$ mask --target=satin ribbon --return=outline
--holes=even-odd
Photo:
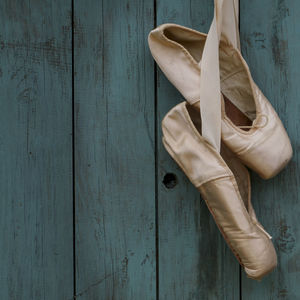
[[[201,67],[200,90],[200,111],[202,126],[202,135],[213,146],[220,152],[221,134],[221,103],[220,82],[219,49],[220,39],[230,43],[236,48],[240,49],[240,44],[238,24],[239,7],[238,0],[214,0],[214,17],[208,33],[202,56],[202,60],[200,61]]]

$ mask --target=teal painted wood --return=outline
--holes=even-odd
[[[239,267],[216,227],[212,218],[197,192],[163,148],[161,141],[160,122],[167,111],[183,99],[158,69],[156,82],[154,82],[154,64],[149,52],[146,38],[148,33],[154,26],[154,1],[91,0],[84,1],[74,0],[75,80],[75,119],[76,281],[76,298],[81,299],[156,299],[156,289],[160,299],[239,299]],[[0,203],[1,266],[0,299],[73,299],[72,116],[71,1],[47,1],[26,2],[4,1],[0,2],[0,160],[0,190],[2,195]],[[286,127],[293,143],[294,157],[289,166],[274,179],[263,181],[253,174],[253,203],[261,221],[273,236],[279,259],[278,269],[259,283],[242,276],[242,299],[299,299],[300,257],[299,232],[297,225],[299,210],[299,112],[299,58],[300,42],[297,34],[299,30],[300,4],[290,0],[264,1],[241,1],[241,36],[243,52],[250,65],[254,78],[276,108]],[[207,32],[212,16],[212,1],[179,1],[157,0],[157,23],[173,22]],[[175,173],[178,183],[173,189],[167,189],[162,182],[165,173]],[[155,85],[157,83],[157,110],[155,119]],[[155,225],[155,205],[157,199],[157,229]],[[157,150],[155,146],[155,121],[157,126]],[[155,171],[155,151],[157,151],[157,179]],[[156,237],[159,241],[156,258]]]
[[[72,80],[71,67],[71,21],[70,17],[71,1],[46,0],[42,1],[17,1],[3,0],[0,4],[0,99],[1,106],[0,115],[0,189],[1,193],[0,208],[0,234],[1,238],[0,257],[1,265],[0,288],[0,299],[6,300],[19,299],[29,300],[34,299],[71,299],[73,295],[72,215],[72,109],[71,84]]]
[[[220,234],[204,202],[200,200],[198,192],[165,150],[161,142],[161,121],[167,111],[184,99],[167,80],[160,70],[158,70],[157,126],[158,130],[158,197],[159,263],[159,299],[176,299],[180,300],[185,299],[239,299],[239,265]],[[157,0],[157,25],[169,22],[191,27],[201,31],[207,32],[212,19],[213,1],[204,0],[200,1],[177,1]],[[162,182],[166,173],[172,173],[176,175],[178,183],[173,189],[167,189]]]
[[[294,153],[293,159],[285,170],[276,177],[268,181],[264,181],[256,176],[252,176],[253,188],[253,203],[260,220],[273,237],[279,260],[277,269],[260,283],[255,282],[243,277],[242,282],[243,299],[300,299],[300,246],[299,215],[300,211],[299,202],[299,180],[300,176],[299,163],[299,150],[300,104],[299,100],[300,90],[299,82],[300,78],[299,65],[300,41],[299,36],[300,26],[299,22],[300,14],[300,5],[298,1],[267,0],[262,2],[257,0],[250,1],[242,0],[241,5],[241,37],[244,56],[248,61],[253,76],[257,83],[276,109],[287,130],[292,142]]]
[[[122,0],[100,1],[91,0],[83,1],[75,0],[75,118],[76,128],[75,132],[76,216],[76,295],[81,299],[123,299],[156,299],[155,220],[155,165],[154,142],[154,66],[147,44],[147,35],[153,26],[153,1]]]

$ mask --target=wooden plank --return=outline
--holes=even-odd
[[[184,99],[167,80],[159,69],[158,74],[157,124],[158,130],[158,218],[159,240],[159,299],[232,299],[239,299],[239,265],[225,243],[214,222],[204,202],[200,200],[199,194],[183,173],[163,148],[161,141],[161,121],[168,110]],[[212,19],[213,1],[204,0],[200,1],[179,1],[157,0],[157,24],[168,23],[176,23],[202,31],[207,32]],[[179,183],[172,189],[166,188],[163,183],[163,178],[168,173],[175,174]]]
[[[147,34],[153,26],[153,1],[92,0],[82,1],[75,0],[75,102],[76,130],[75,134],[76,214],[76,277],[77,295],[81,299],[146,299],[155,299],[156,289],[155,229],[155,167],[154,144],[154,67],[147,45]]]
[[[0,210],[0,223],[1,237],[0,258],[1,262],[0,299],[70,299],[73,295],[72,218],[72,123],[71,21],[70,17],[71,1],[46,0],[42,1],[17,1],[3,0],[0,4],[0,98],[1,107],[0,114],[0,189],[1,193]]]
[[[299,299],[300,289],[299,285],[300,279],[300,233],[298,229],[300,209],[299,204],[299,183],[300,173],[299,169],[300,111],[299,99],[300,89],[299,83],[300,77],[299,69],[300,61],[300,39],[298,33],[300,29],[299,21],[300,13],[300,3],[296,1],[267,0],[262,2],[258,0],[249,1],[243,0],[241,4],[241,37],[243,53],[249,64],[253,76],[257,83],[276,109],[287,130],[292,142],[294,153],[293,159],[285,170],[276,177],[268,181],[264,181],[256,176],[252,176],[253,180],[253,204],[262,223],[271,234],[277,251],[279,262],[278,268],[260,284],[243,277],[242,282],[243,299]]]

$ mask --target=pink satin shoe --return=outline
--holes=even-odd
[[[292,157],[292,147],[287,134],[275,110],[253,81],[248,67],[239,50],[228,43],[221,40],[219,49],[221,92],[225,100],[222,104],[222,121],[221,128],[222,142],[246,165],[265,179],[271,178],[283,169]],[[199,104],[201,68],[201,61],[203,50],[207,35],[191,29],[175,24],[164,24],[151,31],[148,39],[151,52],[158,65],[170,81],[181,93],[188,102],[199,109]],[[242,123],[237,123],[231,116],[232,109],[241,115]]]
[[[221,147],[221,153],[217,152],[201,135],[201,131],[199,115],[198,111],[193,107],[185,102],[182,102],[169,111],[162,122],[163,140],[163,144],[169,153],[185,173],[193,184],[199,190],[224,238],[239,262],[243,266],[247,276],[253,279],[259,280],[274,269],[277,264],[277,256],[269,235],[258,221],[251,203],[250,180],[249,174],[247,170],[230,150],[223,144]]]

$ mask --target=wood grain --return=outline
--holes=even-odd
[[[153,1],[119,0],[103,1],[75,1],[74,11],[75,15],[75,66],[75,125],[76,223],[76,295],[81,299],[123,299],[156,299],[156,289],[155,207],[155,167],[154,144],[154,67],[147,44],[147,35],[153,26]]]
[[[260,220],[273,237],[279,260],[277,269],[260,283],[254,282],[244,277],[242,279],[242,299],[300,299],[300,246],[299,215],[300,211],[299,204],[299,180],[300,176],[299,163],[299,150],[300,104],[299,100],[300,88],[299,84],[300,76],[299,68],[300,62],[299,54],[300,50],[299,35],[300,26],[299,22],[300,12],[300,3],[296,1],[281,0],[251,1],[242,0],[241,5],[241,37],[243,53],[249,64],[253,76],[257,83],[275,108],[284,124],[291,139],[294,152],[293,158],[286,169],[273,179],[264,181],[253,174],[253,203]]]
[[[71,299],[73,294],[73,271],[72,202],[72,121],[71,20],[70,15],[71,1],[46,0],[42,1],[20,1],[2,0],[0,4],[0,99],[1,106],[0,115],[0,189],[1,193],[0,210],[0,234],[1,238],[0,255],[1,266],[0,289],[0,300],[26,299]]]
[[[260,299],[300,299],[300,232],[297,227],[299,216],[299,170],[300,84],[299,32],[300,4],[292,0],[241,1],[240,20],[242,49],[255,80],[276,109],[284,124],[292,141],[294,156],[288,167],[274,179],[265,182],[252,173],[253,203],[260,221],[272,235],[279,259],[279,267],[260,283],[240,276],[238,263],[224,241],[198,192],[163,148],[161,141],[161,120],[170,108],[184,100],[155,65],[147,46],[147,35],[157,24],[173,22],[207,32],[212,18],[213,1],[138,0],[35,1],[2,0],[0,4],[0,160],[0,227],[1,247],[0,299],[6,300],[75,299],[100,300],[131,300]],[[73,241],[73,190],[75,199],[75,241]],[[72,108],[72,93],[74,98],[74,116]],[[75,256],[75,271],[73,267],[73,252]],[[71,183],[75,174],[75,186]],[[74,84],[72,90],[72,67]],[[75,142],[72,148],[72,133]]]
[[[168,81],[159,69],[158,71],[157,90],[157,103],[158,157],[158,230],[159,246],[158,250],[159,256],[159,300],[181,299],[231,299],[239,299],[239,265],[220,234],[204,202],[200,198],[199,192],[194,187],[165,150],[161,142],[161,121],[165,114],[174,106],[185,100]],[[202,31],[207,32],[212,19],[213,7],[213,1],[204,0],[200,1],[179,1],[157,0],[157,25],[164,23],[176,23]],[[177,178],[178,184],[173,189],[168,189],[163,183],[163,179],[166,173],[173,173]]]

